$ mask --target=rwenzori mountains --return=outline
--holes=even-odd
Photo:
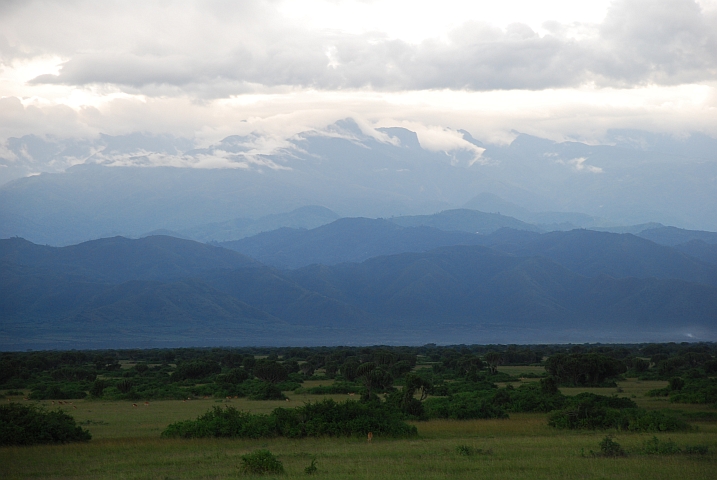
[[[0,151],[0,238],[19,236],[37,243],[60,246],[117,235],[135,238],[151,232],[168,232],[200,241],[230,241],[284,226],[313,228],[341,217],[384,217],[420,215],[461,208],[501,214],[539,227],[543,231],[645,224],[653,222],[697,230],[717,230],[716,160],[717,140],[698,133],[680,139],[632,131],[611,131],[604,145],[552,141],[518,133],[509,145],[484,144],[465,132],[448,132],[438,144],[421,143],[416,133],[402,128],[363,129],[348,118],[319,131],[311,131],[280,140],[257,134],[228,137],[212,145],[199,147],[193,141],[174,137],[137,134],[81,140],[34,137],[10,138]],[[331,212],[303,212],[304,218],[276,218],[306,205],[323,205]]]
[[[415,133],[396,127],[365,132],[349,119],[321,131],[306,132],[269,148],[260,136],[230,137],[203,149],[186,140],[138,134],[81,141],[28,137],[9,140],[0,172],[7,181],[0,190],[0,349],[81,348],[187,345],[287,345],[355,344],[681,341],[717,339],[717,232],[717,197],[715,191],[717,140],[695,134],[678,141],[634,132],[614,132],[612,145],[555,142],[519,134],[510,145],[485,145],[462,131],[453,149],[425,149]]]

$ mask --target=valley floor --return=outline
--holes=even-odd
[[[511,414],[508,420],[432,421],[417,423],[419,438],[403,440],[375,438],[371,445],[365,439],[349,438],[242,440],[211,439],[195,440],[160,439],[159,435],[170,422],[195,418],[215,405],[225,404],[253,412],[268,412],[279,406],[286,407],[325,397],[314,395],[295,395],[289,392],[291,402],[201,399],[182,401],[159,401],[134,406],[129,402],[76,401],[62,407],[94,435],[91,442],[54,446],[14,447],[0,448],[0,479],[48,478],[53,479],[176,479],[253,478],[240,472],[241,456],[259,449],[268,449],[283,462],[286,472],[281,478],[308,477],[304,470],[315,457],[318,477],[336,479],[426,479],[449,478],[524,479],[713,479],[717,470],[717,421],[692,422],[698,429],[685,433],[656,434],[660,441],[672,440],[679,446],[708,445],[708,455],[646,455],[639,452],[653,435],[603,431],[569,432],[548,427],[545,414]],[[643,397],[647,390],[663,386],[666,382],[640,382],[632,379],[620,383],[620,395],[629,396],[645,408],[668,408],[685,412],[715,411],[705,406],[671,404],[662,399]],[[604,458],[591,456],[607,433],[630,454],[623,458]],[[617,393],[615,388],[591,389],[606,395]],[[567,395],[585,390],[563,389]],[[333,399],[342,400],[347,396],[333,395]],[[48,407],[54,408],[50,401],[43,401]]]

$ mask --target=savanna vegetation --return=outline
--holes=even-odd
[[[437,346],[405,347],[233,348],[0,353],[0,391],[5,403],[0,411],[0,476],[7,478],[47,477],[202,478],[266,475],[301,476],[316,474],[334,478],[445,478],[480,475],[489,478],[599,478],[669,478],[670,471],[685,478],[711,478],[717,462],[717,410],[715,366],[716,344],[654,344],[644,345]],[[375,440],[366,442],[369,431]]]

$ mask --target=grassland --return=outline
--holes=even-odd
[[[361,438],[241,440],[171,440],[159,438],[160,432],[171,422],[197,417],[215,405],[227,404],[253,412],[268,412],[279,406],[289,406],[326,397],[314,395],[297,395],[287,392],[291,402],[269,401],[197,399],[182,401],[156,401],[147,406],[142,402],[135,407],[131,403],[76,400],[61,407],[92,433],[93,439],[88,444],[0,448],[0,479],[28,478],[76,479],[115,478],[120,479],[253,478],[239,473],[240,456],[260,448],[270,449],[284,464],[287,473],[282,478],[307,477],[303,470],[316,457],[318,470],[316,475],[323,478],[407,479],[462,478],[513,479],[714,479],[717,474],[717,422],[692,422],[699,429],[685,433],[657,434],[661,441],[671,439],[680,446],[701,444],[710,446],[708,455],[647,456],[639,453],[640,447],[653,435],[615,432],[566,432],[547,427],[545,414],[511,414],[510,420],[434,421],[416,423],[420,438],[407,440],[375,438],[371,445]],[[670,404],[663,399],[643,396],[647,390],[664,386],[666,382],[641,382],[632,379],[620,383],[618,388],[589,389],[597,393],[629,396],[644,408],[668,408],[685,411],[714,411],[705,406]],[[603,458],[590,456],[606,433],[610,433],[631,454],[624,458]],[[459,453],[458,446],[468,446],[475,453],[466,456]],[[587,389],[566,389],[563,393],[574,394]],[[337,400],[351,398],[346,395],[332,395]],[[50,401],[39,402],[55,409]]]

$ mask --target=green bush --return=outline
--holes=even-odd
[[[276,409],[272,414],[276,419],[278,429],[281,435],[286,437],[353,436],[364,436],[371,432],[377,436],[402,437],[410,437],[418,435],[416,427],[408,425],[403,421],[401,412],[389,405],[378,402],[359,402],[353,401],[337,402],[327,399],[320,402],[310,403],[294,409]]]
[[[709,447],[706,445],[695,445],[693,446],[686,446],[684,452],[686,454],[690,454],[705,455],[708,453]]]
[[[599,444],[600,448],[600,452],[601,456],[608,457],[615,457],[626,456],[625,452],[620,445],[620,444],[612,440],[612,437],[608,435]]]
[[[491,397],[487,397],[480,392],[468,393],[459,393],[448,397],[440,398],[429,398],[423,404],[426,414],[430,418],[443,418],[460,420],[471,419],[504,418],[509,418],[504,408],[493,403]]]
[[[379,435],[394,437],[409,437],[417,435],[416,427],[404,423],[400,412],[386,405],[377,402],[365,403],[350,401],[338,403],[330,399],[291,409],[277,408],[270,415],[255,414],[239,411],[232,407],[222,408],[218,406],[193,421],[189,420],[172,424],[162,433],[163,437],[197,438],[210,437],[266,438],[280,436],[292,438],[331,436],[363,436],[370,432]]]
[[[249,388],[244,389],[248,392],[248,397],[253,400],[282,400],[286,398],[278,387],[271,383],[263,381],[255,381],[253,382],[246,382],[243,384]]]
[[[681,453],[681,449],[671,440],[660,442],[657,437],[653,436],[652,439],[645,441],[643,445],[643,453],[647,454],[662,455],[671,455]]]
[[[105,388],[109,386],[107,382],[100,379],[96,379],[93,383],[90,389],[90,395],[97,398],[102,397]]]
[[[681,389],[670,392],[670,401],[677,403],[708,404],[717,404],[717,379],[690,379],[684,383]]]
[[[89,441],[91,437],[90,433],[76,424],[73,418],[60,410],[54,411],[47,411],[42,408],[38,408],[32,405],[26,406],[16,403],[0,406],[0,445],[4,446],[15,445],[27,445],[53,443],[64,443],[80,441]]]
[[[249,474],[263,474],[267,473],[280,474],[284,473],[284,468],[282,463],[268,450],[259,450],[250,454],[242,455],[241,460],[242,464],[241,468],[244,473]]]
[[[78,383],[49,382],[47,383],[43,383],[33,386],[32,390],[28,398],[35,400],[60,399],[60,400],[71,399],[81,399],[87,396],[84,386]]]
[[[268,415],[256,414],[240,411],[232,407],[223,408],[216,406],[209,411],[195,420],[182,421],[171,424],[161,433],[162,437],[199,438],[210,437],[249,438],[276,437],[276,423],[274,418]]]
[[[542,380],[540,384],[536,383],[527,384],[523,385],[516,389],[511,386],[496,391],[492,399],[493,403],[504,408],[510,412],[541,412],[545,413],[562,408],[565,404],[568,398],[560,393],[557,389],[553,390],[554,382],[547,381],[544,385]]]
[[[459,455],[466,456],[471,456],[473,453],[473,448],[467,445],[459,445],[456,447],[456,451]]]
[[[221,366],[216,361],[208,360],[199,360],[195,361],[189,362],[179,364],[171,376],[171,381],[176,382],[189,379],[198,380],[204,379],[210,376],[221,372]]]
[[[123,379],[116,384],[116,388],[122,393],[124,394],[128,394],[131,390],[133,386],[133,384],[131,380],[127,379]]]
[[[553,412],[549,416],[548,425],[563,429],[613,429],[645,432],[686,430],[690,428],[686,422],[669,413],[657,411],[648,411],[637,407],[635,403],[630,399],[618,397],[609,397],[587,393],[583,393],[571,398],[567,401],[564,409]]]
[[[322,385],[308,388],[301,388],[295,391],[297,393],[320,394],[324,395],[331,394],[340,394],[359,393],[361,387],[351,382],[337,382],[333,384],[325,386]]]
[[[644,442],[643,446],[642,453],[654,455],[664,455],[691,454],[704,455],[708,453],[708,446],[704,445],[687,446],[683,449],[670,439],[661,442],[654,435],[653,438]]]
[[[304,471],[307,475],[311,475],[315,474],[318,470],[318,469],[316,465],[316,458],[313,458],[310,464],[304,470]]]
[[[669,412],[659,411],[646,411],[643,409],[638,409],[631,413],[631,417],[628,426],[628,430],[642,432],[664,432],[689,430],[691,428],[688,423]]]

